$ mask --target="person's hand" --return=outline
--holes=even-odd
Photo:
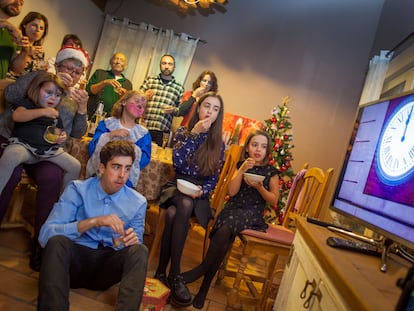
[[[65,85],[66,87],[70,87],[73,86],[74,82],[73,79],[70,74],[69,74],[65,72],[57,72],[56,74],[62,81]]]
[[[62,131],[58,138],[56,140],[56,144],[61,144],[65,142],[67,138],[67,135],[65,131]]]
[[[151,100],[154,94],[154,91],[152,89],[148,89],[150,90],[145,91],[145,96],[146,96],[148,101]]]
[[[29,38],[27,36],[23,36],[15,43],[23,49],[21,50],[27,51],[25,52],[30,53],[31,51],[31,47],[32,47],[30,43]]]
[[[122,234],[124,233],[124,223],[117,215],[113,214],[108,214],[110,215],[105,215],[96,217],[95,220],[95,227],[101,227],[105,226],[110,228],[115,232]]]
[[[42,55],[44,51],[43,52],[43,47],[41,46],[35,46],[31,45],[29,49],[29,53],[31,56],[35,58],[40,56]]]
[[[129,246],[139,244],[140,241],[139,240],[137,235],[132,228],[130,228],[125,231],[124,236],[122,240],[123,240],[125,246]]]
[[[212,123],[210,118],[205,118],[207,119],[200,120],[197,122],[191,131],[192,132],[198,134],[206,132],[208,132],[210,128]]]
[[[115,79],[107,79],[103,81],[105,85],[110,86],[112,86],[114,89],[122,87],[121,83],[119,82]]]
[[[259,182],[251,182],[245,177],[244,176],[244,181],[245,181],[247,185],[253,188],[258,189],[262,187],[263,187],[263,183],[261,181]]]
[[[70,97],[76,102],[78,107],[77,112],[81,114],[85,114],[87,111],[87,105],[89,97],[87,92],[86,91],[81,89],[77,89],[71,88],[70,91]]]
[[[244,173],[248,170],[254,167],[255,163],[255,161],[254,159],[249,157],[250,158],[248,158],[244,161],[240,167],[240,171],[243,173]]]
[[[59,113],[57,109],[49,107],[45,107],[47,108],[42,108],[43,110],[43,116],[50,118],[56,119],[59,115]]]
[[[198,88],[193,91],[192,96],[195,98],[197,98],[204,94],[207,90],[206,87],[199,86]]]
[[[118,87],[117,89],[116,87],[116,92],[117,92],[119,96],[123,96],[127,91],[128,90],[122,87]]]
[[[164,114],[170,114],[174,112],[175,108],[174,106],[168,105],[164,105],[163,108]]]
[[[193,194],[189,194],[187,195],[194,199],[202,196],[203,192],[202,190],[202,186],[198,185],[199,189],[199,191],[197,193]]]
[[[118,137],[125,138],[129,136],[129,131],[125,129],[116,129],[118,130],[114,130],[110,132],[110,138],[113,139],[114,137]]]

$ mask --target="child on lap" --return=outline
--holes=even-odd
[[[65,170],[64,181],[63,185],[65,185],[70,181],[78,178],[81,166],[79,161],[64,151],[59,145],[65,142],[67,138],[65,131],[61,130],[63,126],[56,107],[60,104],[63,93],[66,89],[62,81],[56,75],[45,72],[36,76],[28,87],[26,99],[13,108],[12,118],[15,123],[13,137],[9,138],[9,143],[5,149],[0,160],[0,170],[2,173],[0,177],[0,193],[2,192],[15,167],[22,163],[36,163],[42,161],[49,161],[56,164]],[[56,126],[56,131],[45,135],[46,130],[50,126]]]

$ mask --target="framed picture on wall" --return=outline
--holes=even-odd
[[[249,133],[255,129],[261,129],[264,124],[260,121],[256,120],[242,116],[229,113],[225,112],[224,116],[223,125],[223,140],[226,145],[234,144],[243,145]]]

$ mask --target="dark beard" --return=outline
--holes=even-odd
[[[4,13],[11,17],[17,16],[21,13],[21,9],[18,9],[19,6],[16,6],[12,4],[8,4],[0,8]]]

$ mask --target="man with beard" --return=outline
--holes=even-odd
[[[123,73],[127,66],[127,58],[123,53],[117,52],[112,57],[110,61],[111,70],[97,69],[93,74],[89,80],[86,89],[89,94],[90,98],[88,102],[88,117],[91,118],[98,106],[99,101],[103,102],[105,114],[110,115],[113,106],[116,101],[129,90],[133,88],[131,81],[126,78]]]
[[[148,77],[141,86],[140,90],[151,95],[147,105],[146,112],[144,118],[145,125],[148,129],[154,142],[162,147],[163,133],[170,131],[173,116],[178,114],[178,106],[184,90],[183,86],[175,80],[173,74],[175,67],[175,60],[173,56],[167,54],[162,56],[160,63],[160,74],[156,76]]]
[[[21,72],[25,64],[25,59],[29,46],[29,42],[27,37],[23,37],[20,31],[8,21],[9,18],[18,16],[21,12],[24,1],[22,0],[0,0],[0,79],[4,79],[9,69],[13,70],[15,72]],[[20,53],[17,53],[18,46],[22,47]],[[5,87],[1,87],[2,90]]]

